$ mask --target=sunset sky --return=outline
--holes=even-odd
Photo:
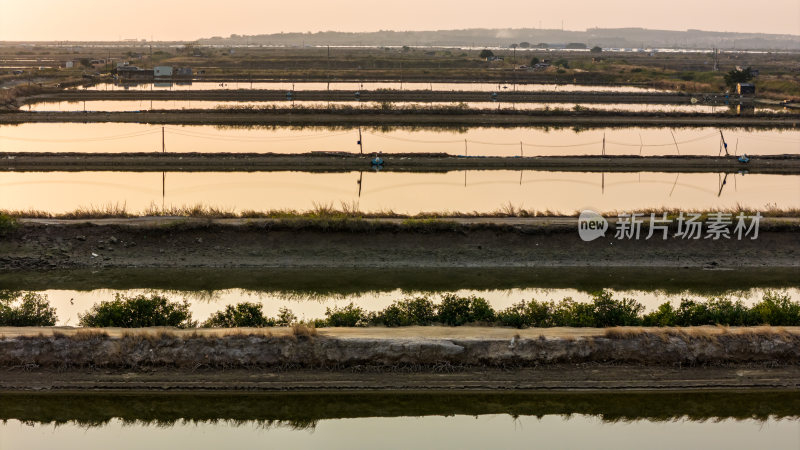
[[[800,35],[800,0],[763,0],[759,2],[740,0],[674,0],[667,2],[632,0],[582,0],[554,1],[508,0],[501,2],[465,0],[408,0],[404,2],[381,2],[373,0],[297,0],[281,2],[258,0],[231,0],[222,2],[209,0],[173,1],[140,0],[136,2],[111,2],[106,0],[0,0],[0,40],[115,40],[120,39],[191,40],[203,37],[284,32],[326,31],[428,30],[435,29],[526,27],[560,28],[563,18],[566,29],[579,30],[594,27],[638,27],[675,30],[698,29],[713,31],[757,32]]]

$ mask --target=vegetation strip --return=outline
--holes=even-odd
[[[117,293],[113,299],[95,304],[91,309],[79,316],[79,325],[91,328],[113,327],[130,328],[157,327],[194,328],[199,325],[205,328],[252,328],[302,326],[315,328],[380,326],[397,327],[442,325],[447,326],[479,325],[521,328],[580,327],[604,328],[621,326],[680,327],[711,325],[736,326],[800,326],[800,303],[791,300],[789,295],[767,290],[759,302],[751,306],[725,297],[711,298],[705,301],[681,300],[677,307],[668,301],[645,315],[645,306],[631,298],[615,299],[609,290],[595,292],[591,301],[584,303],[567,298],[558,302],[550,301],[524,300],[498,312],[484,298],[473,296],[460,296],[450,293],[442,294],[438,304],[426,295],[398,300],[383,310],[369,312],[351,303],[342,307],[326,308],[325,318],[301,320],[287,308],[282,308],[276,318],[265,316],[260,303],[244,302],[227,306],[200,323],[193,319],[188,301],[177,302],[160,295],[145,295],[127,296]],[[55,325],[57,321],[55,308],[51,307],[46,295],[33,292],[0,291],[0,326],[22,327]]]
[[[313,171],[361,171],[372,170],[372,155],[342,152],[293,154],[263,153],[72,153],[0,152],[0,170],[27,171],[108,171],[279,171],[288,170]],[[381,171],[424,172],[438,172],[454,170],[534,170],[604,172],[627,172],[642,171],[665,172],[723,172],[730,173],[744,170],[754,173],[779,174],[800,174],[800,155],[750,155],[750,162],[746,164],[739,162],[736,157],[692,156],[559,156],[530,156],[526,157],[464,156],[434,153],[428,154],[381,154],[385,162]]]

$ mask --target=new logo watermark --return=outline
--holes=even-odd
[[[582,210],[578,219],[578,230],[580,238],[587,242],[606,236],[606,232],[612,224],[614,228],[613,238],[619,240],[639,240],[660,239],[665,240],[669,238],[684,239],[709,239],[713,240],[732,239],[742,240],[749,237],[752,241],[758,238],[760,221],[763,216],[758,212],[751,216],[741,212],[735,216],[730,213],[717,212],[709,213],[704,217],[699,213],[688,213],[680,212],[678,216],[670,217],[666,212],[660,215],[639,213],[618,214],[612,223],[600,214],[591,210]],[[671,233],[672,224],[676,233]]]
[[[587,242],[592,241],[600,237],[604,237],[609,225],[608,221],[603,216],[596,212],[591,210],[585,210],[580,213],[578,221],[578,227],[579,235],[582,240]]]

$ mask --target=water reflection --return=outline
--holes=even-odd
[[[626,128],[558,129],[525,127],[503,128],[463,128],[440,129],[379,127],[363,129],[363,148],[366,153],[381,151],[386,153],[429,152],[464,154],[466,139],[470,155],[504,156],[519,156],[521,147],[524,156],[549,155],[599,155],[603,150],[603,137],[607,155],[677,155],[676,140],[682,155],[718,155],[721,143],[719,128]],[[272,127],[170,126],[166,126],[166,151],[171,152],[254,152],[303,153],[313,151],[336,151],[359,152],[359,127],[334,128],[324,127]],[[27,123],[25,124],[0,126],[0,151],[53,152],[149,152],[162,150],[162,125],[123,123]],[[724,135],[732,154],[800,154],[800,130],[724,129]]]
[[[366,212],[390,211],[412,214],[427,212],[496,212],[509,205],[530,210],[570,213],[588,208],[598,211],[641,211],[648,208],[699,209],[725,209],[740,206],[757,209],[769,207],[800,208],[800,175],[735,174],[725,178],[715,173],[597,173],[493,170],[440,173],[360,172],[327,173],[309,172],[121,172],[13,172],[0,174],[0,210],[38,210],[61,213],[89,207],[124,206],[129,212],[140,213],[159,206],[180,207],[202,204],[232,211],[308,210],[320,205],[350,205]]]
[[[538,393],[522,392],[500,393],[409,393],[179,394],[4,394],[0,399],[1,430],[4,446],[32,448],[94,448],[190,447],[205,448],[273,446],[295,448],[487,448],[491,447],[512,448],[669,448],[790,448],[799,444],[798,420],[800,401],[796,392],[722,392],[708,393]]]

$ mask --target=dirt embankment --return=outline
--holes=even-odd
[[[0,237],[0,268],[8,269],[201,267],[234,268],[261,267],[265,268],[338,267],[358,268],[549,267],[669,267],[711,268],[796,267],[800,264],[800,234],[794,221],[777,219],[764,220],[757,239],[684,239],[616,240],[611,231],[606,238],[585,242],[578,236],[576,219],[549,220],[545,218],[525,219],[414,221],[375,219],[356,219],[344,221],[302,221],[271,219],[242,219],[220,220],[176,218],[146,218],[99,221],[102,225],[88,224],[83,221],[47,220],[23,223]]]
[[[110,170],[117,171],[280,171],[291,170],[314,171],[357,171],[372,170],[371,161],[374,156],[342,152],[297,154],[253,153],[42,153],[0,152],[0,170],[31,171],[53,170],[60,171]],[[800,174],[800,155],[750,155],[751,159],[747,164],[740,163],[735,157],[675,156],[544,156],[522,157],[467,157],[444,154],[406,154],[384,154],[380,157],[386,162],[380,170],[419,172],[458,170],[489,170],[494,169],[517,170],[593,171],[612,172],[645,171],[670,172],[732,172],[746,170],[752,173]]]
[[[382,111],[378,109],[369,110],[317,109],[276,108],[262,111],[238,110],[201,110],[118,112],[17,112],[0,114],[0,123],[70,122],[93,123],[115,122],[122,123],[241,125],[278,125],[427,126],[562,126],[569,127],[579,125],[588,127],[623,126],[661,127],[668,126],[697,127],[757,127],[796,128],[800,123],[800,117],[796,114],[767,114],[735,116],[726,114],[613,112],[599,111],[568,111],[556,112],[512,110],[449,110],[433,111],[429,109]]]
[[[178,334],[162,331],[134,330],[117,338],[91,330],[68,334],[4,337],[0,345],[0,389],[236,389],[259,390],[324,389],[499,389],[701,388],[744,387],[795,387],[800,380],[800,335],[796,329],[727,329],[707,327],[687,329],[615,329],[601,334],[594,330],[572,333],[504,330],[507,336],[446,336],[446,328],[432,338],[416,331],[407,336],[353,336],[333,330],[326,335],[302,334],[273,334],[264,330],[242,330],[228,334]]]

